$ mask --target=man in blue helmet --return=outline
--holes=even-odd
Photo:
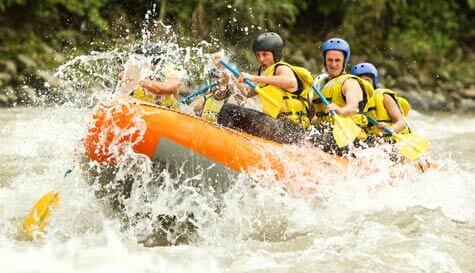
[[[369,115],[379,121],[378,125],[368,127],[368,133],[372,135],[383,136],[387,136],[382,129],[383,126],[387,126],[397,133],[408,133],[410,132],[404,118],[410,110],[410,105],[407,100],[401,97],[397,96],[397,93],[389,89],[382,88],[378,88],[379,82],[379,76],[376,67],[370,63],[360,63],[354,66],[353,66],[350,72],[351,74],[359,77],[364,80],[368,81],[375,89],[375,95],[370,107],[368,109],[368,115]]]
[[[349,44],[345,40],[338,38],[333,38],[326,41],[322,47],[322,53],[323,61],[326,73],[316,77],[315,84],[328,101],[329,105],[325,106],[317,93],[312,91],[305,95],[312,105],[315,115],[312,121],[316,125],[318,132],[312,136],[312,140],[316,146],[329,153],[341,155],[348,153],[348,147],[339,148],[331,132],[334,120],[329,114],[330,110],[334,110],[337,114],[346,116],[352,119],[356,125],[365,128],[368,124],[366,116],[361,114],[367,110],[368,103],[374,92],[373,87],[367,82],[356,76],[346,73],[345,69],[348,65],[350,59],[351,53]],[[354,144],[358,144],[359,140],[364,140],[367,136],[363,129]]]
[[[350,59],[351,53],[349,44],[345,40],[338,38],[333,38],[328,40],[323,44],[322,51],[323,61],[328,77],[326,83],[321,84],[321,89],[322,93],[330,103],[328,106],[324,106],[318,95],[313,92],[309,92],[309,100],[313,102],[316,118],[316,123],[317,127],[325,127],[333,122],[329,114],[329,110],[334,110],[337,114],[348,116],[359,126],[366,127],[368,123],[366,118],[362,113],[366,111],[369,99],[373,96],[374,90],[370,84],[353,75],[346,73],[345,69],[348,65]],[[363,139],[367,136],[363,132],[358,139]]]

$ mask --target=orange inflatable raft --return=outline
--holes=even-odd
[[[194,157],[200,159],[199,164],[217,165],[222,169],[248,173],[257,176],[265,176],[291,187],[311,189],[316,185],[327,180],[333,181],[347,175],[347,171],[349,163],[347,159],[330,155],[314,147],[278,143],[227,128],[204,120],[200,118],[155,105],[137,101],[130,101],[125,103],[118,103],[108,107],[102,106],[94,113],[93,121],[84,140],[85,154],[91,160],[108,165],[115,164],[118,157],[129,149],[133,149],[137,153],[145,155],[152,160],[174,159],[179,160],[190,160]]]

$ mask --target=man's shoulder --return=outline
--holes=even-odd
[[[282,63],[280,62],[275,64],[275,69],[276,71],[281,70],[288,71],[292,71],[291,65],[287,63]]]
[[[345,84],[358,85],[359,87],[359,82],[356,78],[352,77],[350,77],[343,79],[344,81],[344,83],[342,84],[347,85]]]
[[[362,88],[359,82],[356,78],[350,77],[348,78],[346,78],[343,83],[342,88],[344,91],[347,90],[357,90],[362,91]]]
[[[274,75],[282,75],[294,77],[296,80],[297,78],[294,72],[290,66],[286,64],[280,64],[275,68]]]

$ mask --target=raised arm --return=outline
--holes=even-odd
[[[247,78],[252,81],[256,83],[260,83],[272,85],[283,89],[287,91],[292,93],[298,91],[298,82],[296,77],[291,68],[287,66],[283,65],[279,65],[276,69],[274,76],[263,76],[251,75],[246,73],[242,73],[241,78],[243,79]]]
[[[178,98],[179,94],[179,90],[181,83],[181,78],[177,75],[170,75],[162,82],[154,80],[146,79],[140,81],[140,85],[144,88],[148,90],[150,92],[157,94],[172,94],[176,97]]]

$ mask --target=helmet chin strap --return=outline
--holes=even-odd
[[[282,58],[282,54],[280,54],[282,53],[278,54],[275,49],[274,51],[272,51],[274,63],[279,62]]]

